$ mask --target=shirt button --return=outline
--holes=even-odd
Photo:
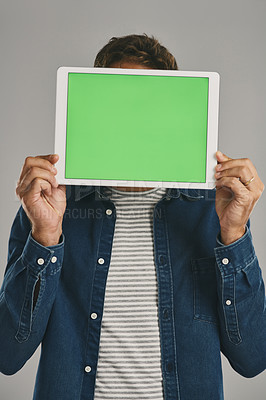
[[[112,214],[112,210],[111,209],[107,209],[106,212],[107,215],[111,215]]]
[[[90,366],[86,366],[85,369],[86,374],[87,373],[91,372],[91,367]]]
[[[229,263],[229,259],[227,258],[223,258],[222,260],[222,264],[225,265],[227,265]]]
[[[98,264],[102,264],[101,265],[105,263],[103,262],[105,262],[103,258],[99,258],[98,260]]]
[[[55,257],[54,255],[51,259],[52,264],[53,263],[56,263],[57,259],[56,255]]]
[[[97,319],[97,315],[98,317],[97,313],[91,313],[91,319],[93,319],[93,320]]]
[[[226,305],[230,306],[232,302],[230,302],[232,301],[228,299],[227,301],[226,299]]]
[[[43,265],[45,261],[44,260],[43,258],[39,258],[37,261],[38,265]]]

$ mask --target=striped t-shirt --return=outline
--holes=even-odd
[[[166,188],[155,188],[148,191],[138,192],[126,192],[111,188],[106,188],[107,194],[115,205],[117,214],[111,258],[106,287],[101,333],[95,392],[95,400],[127,400],[131,399],[146,400],[163,400],[163,390],[161,366],[160,339],[158,317],[158,296],[156,272],[154,260],[153,233],[153,213],[155,204],[165,195]]]

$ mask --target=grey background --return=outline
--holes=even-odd
[[[163,0],[136,0],[132,1],[118,0],[45,0],[0,0],[0,114],[1,151],[0,156],[1,186],[0,245],[1,258],[0,271],[1,280],[4,272],[10,226],[19,205],[14,193],[16,184],[24,158],[28,155],[53,153],[55,104],[56,69],[60,66],[93,66],[94,55],[113,36],[119,36],[131,33],[142,33],[153,34],[176,56],[180,69],[187,70],[218,71],[221,76],[220,119],[219,126],[219,146],[222,151],[234,158],[249,157],[255,164],[265,184],[266,181],[265,156],[266,142],[265,138],[266,124],[265,112],[266,100],[265,48],[266,26],[265,22],[266,0],[189,0],[185,1]],[[225,395],[225,400],[263,400],[266,396],[266,372],[253,379],[245,379],[235,373],[223,358]],[[21,371],[12,377],[0,376],[0,400],[31,400],[39,353],[39,349]],[[265,276],[266,260],[264,240],[266,233],[265,221],[266,203],[264,194],[252,214],[252,229],[255,246]]]

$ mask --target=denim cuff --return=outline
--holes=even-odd
[[[64,234],[61,235],[59,244],[52,246],[46,247],[42,245],[33,239],[31,231],[30,232],[22,254],[22,260],[25,266],[29,268],[34,275],[37,276],[47,268],[46,272],[50,275],[54,274],[61,268],[63,260],[64,250]]]
[[[217,264],[222,275],[225,276],[232,274],[244,269],[255,260],[256,256],[255,251],[253,246],[251,233],[247,225],[246,227],[246,231],[244,235],[239,239],[233,243],[229,245],[223,245],[217,236],[217,243],[219,247],[214,248]]]

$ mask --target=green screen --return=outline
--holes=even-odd
[[[69,73],[67,118],[66,157],[66,168],[65,177],[71,179],[95,179],[186,182],[205,182],[206,174],[207,126],[208,100],[208,78],[194,77],[126,75],[87,73]]]

